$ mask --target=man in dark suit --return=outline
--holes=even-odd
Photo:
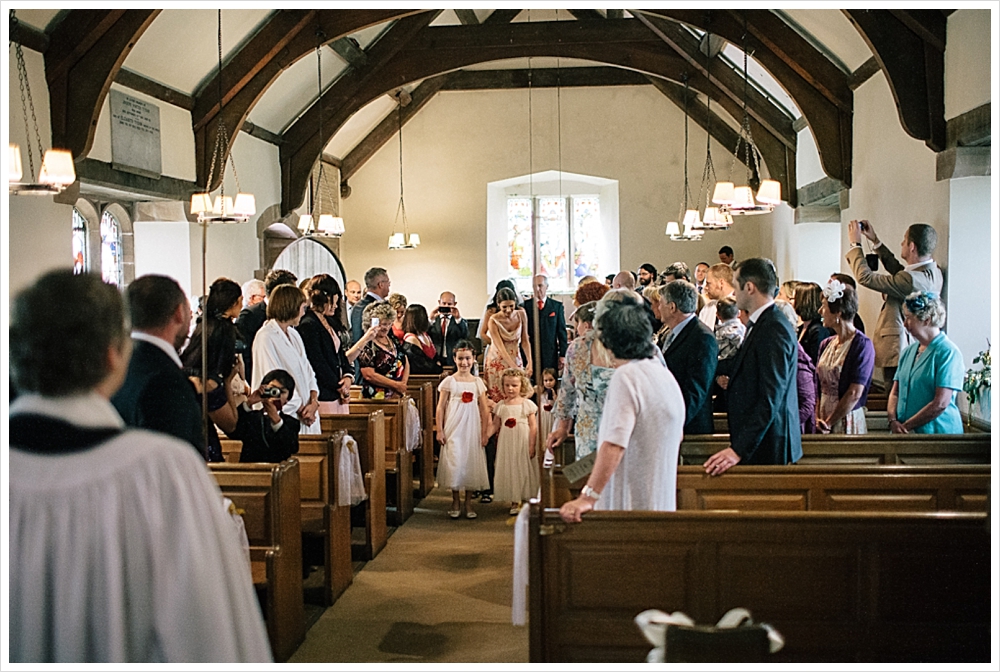
[[[132,337],[133,349],[124,383],[111,400],[127,425],[166,433],[191,443],[204,457],[205,453],[201,408],[194,388],[183,372],[178,352],[187,337],[191,319],[191,310],[187,297],[176,281],[166,276],[146,275],[134,280],[125,291],[133,328]]]
[[[264,301],[251,302],[239,313],[236,323],[246,347],[241,352],[243,357],[245,372],[245,379],[248,381],[252,379],[252,347],[255,336],[266,320],[266,297]],[[297,284],[297,278],[291,271],[280,269],[273,269],[266,274],[264,282],[265,297],[269,295],[274,288],[282,284]]]
[[[777,278],[772,262],[766,259],[755,258],[742,261],[735,274],[736,305],[749,314],[748,330],[733,367],[728,384],[728,415],[731,445],[710,457],[703,466],[710,475],[719,475],[737,463],[756,465],[785,464],[796,462],[802,454],[796,382],[797,360],[797,342],[793,328],[774,306]]]
[[[461,317],[455,296],[452,292],[445,291],[440,295],[437,307],[432,311],[431,318],[430,335],[439,355],[447,366],[454,366],[453,350],[457,342],[468,337],[468,322]]]
[[[525,308],[527,315],[528,347],[534,347],[534,334],[533,321],[536,307],[539,315],[539,330],[540,358],[536,365],[539,380],[542,370],[552,368],[561,373],[568,344],[563,304],[547,297],[548,282],[545,276],[539,275],[534,277],[534,305],[526,304]],[[534,351],[532,353],[534,361]]]
[[[696,317],[697,291],[694,285],[684,280],[674,280],[661,288],[659,308],[662,321],[671,328],[664,345],[664,356],[667,366],[673,374],[681,390],[686,409],[685,415],[684,434],[713,434],[714,430],[710,390],[714,378],[718,354],[718,346],[714,334]]]

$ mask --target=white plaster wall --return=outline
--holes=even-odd
[[[975,108],[991,100],[991,46],[992,42],[991,27],[995,22],[995,10],[983,9],[958,9],[948,19],[945,58],[945,118],[949,119]]]
[[[997,239],[991,228],[991,177],[976,177],[950,180],[950,213],[951,223],[949,240],[950,270],[947,291],[947,330],[949,338],[957,345],[964,357],[966,369],[970,368],[976,355],[987,347],[987,341],[995,345],[998,338],[992,315],[997,302],[996,283],[991,280],[991,251],[995,249]],[[967,410],[964,392],[958,396],[963,410]]]
[[[846,224],[852,219],[867,219],[873,224],[880,238],[898,258],[902,238],[909,224],[920,222],[930,224],[938,232],[938,245],[934,257],[944,271],[946,291],[949,283],[949,183],[936,181],[936,154],[922,142],[907,135],[901,127],[895,105],[884,75],[880,71],[855,92],[854,131],[853,183],[850,192],[850,207],[842,212],[842,224],[840,236],[840,265],[844,272],[851,272],[844,257],[848,245]],[[860,313],[866,324],[874,325],[882,304],[880,294],[862,288],[859,292]]]
[[[160,115],[161,161],[162,175],[190,181],[195,180],[195,146],[190,113],[183,109],[147,95],[114,83],[111,87],[128,95],[158,107]],[[109,163],[112,161],[110,95],[104,99],[96,130],[93,146],[87,157]]]
[[[200,294],[200,284],[196,287],[192,285],[189,222],[137,221],[133,223],[134,257],[135,278],[150,274],[165,275],[176,279],[189,298]]]
[[[814,138],[810,129],[807,127],[798,132],[797,137],[796,160],[796,180],[800,188],[821,179],[826,175],[821,165],[819,153]]]
[[[72,262],[71,236],[72,206],[55,203],[52,196],[8,195],[2,220],[4,233],[2,241],[4,257],[7,263],[10,296],[27,286],[44,272],[53,268],[70,266]],[[9,107],[8,122],[9,142],[18,144],[21,148],[24,181],[34,181],[40,168],[41,159],[32,127],[30,140],[26,137],[24,119],[21,109],[16,59],[9,57],[8,102]],[[44,75],[44,60],[42,55],[30,49],[23,50],[43,150],[50,148],[50,136],[48,91]],[[35,175],[30,175],[27,149],[29,141],[33,150]]]
[[[702,241],[694,243],[671,242],[664,234],[666,222],[677,217],[683,184],[683,112],[652,87],[609,87],[562,90],[562,162],[559,158],[556,95],[554,90],[532,91],[533,157],[529,165],[528,91],[440,92],[403,130],[405,194],[410,231],[419,233],[423,244],[417,250],[388,251],[386,247],[398,201],[398,148],[394,139],[373,156],[351,180],[352,196],[341,203],[347,231],[342,240],[342,259],[349,277],[360,279],[370,266],[387,267],[395,290],[404,293],[411,301],[433,306],[441,290],[454,290],[467,315],[478,316],[491,291],[486,274],[487,183],[536,172],[554,170],[619,180],[620,264],[633,270],[646,261],[661,268],[678,259],[693,267],[699,261],[716,262],[719,246],[729,244],[740,259],[761,253],[761,236],[769,216],[740,219],[731,231],[707,233]],[[690,174],[692,197],[696,200],[704,159],[705,131],[690,124]],[[715,145],[712,152],[721,180],[729,176],[731,155]]]
[[[277,147],[244,133],[239,133],[233,145],[233,154],[242,190],[255,194],[257,215],[245,224],[214,224],[209,227],[207,241],[207,284],[221,276],[228,277],[241,284],[253,277],[259,263],[259,244],[257,236],[257,219],[270,206],[280,202],[280,170]],[[201,296],[202,283],[201,245],[202,235],[201,225],[194,223],[189,225],[191,284],[194,296]],[[236,185],[231,169],[226,165],[225,188],[227,194],[236,194]]]

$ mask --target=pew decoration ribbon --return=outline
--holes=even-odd
[[[249,542],[244,520],[242,516],[245,512],[237,507],[232,500],[227,497],[223,496],[222,500],[223,508],[226,512],[233,525],[233,531],[246,557],[247,566],[250,567],[251,561]]]
[[[666,646],[668,629],[672,627],[693,630],[698,630],[708,633],[730,631],[746,628],[763,629],[766,633],[769,653],[773,654],[782,649],[785,642],[781,634],[771,626],[765,623],[755,623],[752,619],[749,611],[743,608],[735,608],[727,611],[714,627],[700,627],[685,613],[678,611],[668,614],[662,611],[653,609],[643,611],[633,619],[646,638],[654,647],[647,656],[647,663],[663,663],[668,660]]]
[[[354,506],[368,498],[364,485],[364,479],[361,468],[358,446],[354,438],[346,433],[342,439],[342,446],[338,467],[338,490],[336,494],[338,506]]]
[[[411,453],[415,451],[421,446],[422,440],[421,434],[422,430],[419,413],[415,402],[412,398],[408,398],[405,410],[405,443],[407,451]]]

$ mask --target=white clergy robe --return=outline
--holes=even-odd
[[[85,428],[119,428],[123,431],[92,447],[68,452],[30,452],[11,445],[9,467],[9,653],[11,662],[272,662],[267,634],[252,583],[250,568],[222,505],[222,495],[204,462],[188,444],[170,436],[145,430],[128,430],[109,401],[93,393],[57,399],[28,395],[11,404],[11,418],[23,413],[48,416]]]

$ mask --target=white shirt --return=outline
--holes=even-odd
[[[183,368],[183,365],[176,350],[166,341],[160,338],[144,332],[138,331],[133,331],[130,338],[150,343],[158,347],[174,361],[178,368]]]
[[[699,318],[705,325],[714,330],[715,324],[716,326],[718,299],[712,299],[706,303],[698,315]],[[726,298],[734,296],[735,292],[731,292]]]
[[[318,391],[318,386],[313,369],[307,357],[301,337],[294,328],[289,328],[286,334],[274,319],[268,319],[255,336],[252,350],[253,366],[251,388],[256,389],[260,387],[263,377],[273,369],[283,369],[291,375],[295,383],[295,390],[282,410],[286,414],[294,416],[309,400],[311,391]],[[320,423],[317,419],[310,427],[302,423],[299,431],[303,434],[321,434]]]
[[[254,590],[249,566],[222,506],[222,495],[201,458],[179,439],[147,430],[128,430],[92,448],[59,454],[41,454],[12,448],[9,453],[9,652],[11,662],[272,662],[267,635]],[[94,393],[64,398],[20,397],[10,406],[11,417],[27,412],[56,417],[84,427],[124,427],[111,403]]]
[[[608,386],[598,434],[598,445],[609,442],[626,447],[622,459],[595,505],[596,510],[645,510],[676,511],[676,481],[679,450],[685,417],[685,406],[680,389],[672,373],[656,359],[631,360],[616,370]]]

